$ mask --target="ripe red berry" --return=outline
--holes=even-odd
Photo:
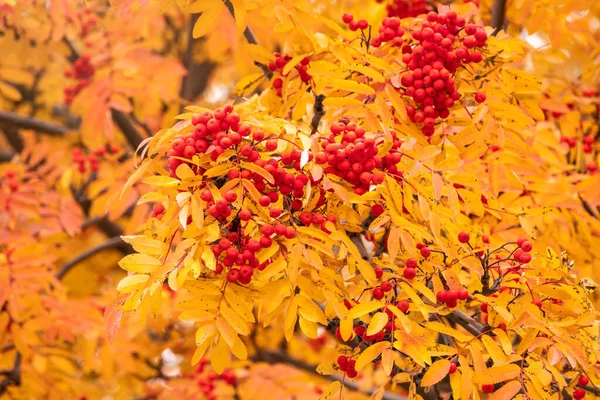
[[[464,289],[462,289],[458,291],[458,299],[463,301],[467,299],[469,295],[469,294],[468,290]]]
[[[245,209],[243,210],[241,210],[238,215],[241,221],[247,221],[251,219],[251,213],[249,210]]]
[[[271,200],[268,195],[264,195],[259,198],[259,204],[264,207],[266,207],[270,205],[271,204]]]
[[[416,276],[416,272],[414,268],[405,268],[403,272],[403,276],[407,279],[410,280],[412,279]]]
[[[383,275],[383,270],[380,268],[375,268],[374,270],[376,278],[380,279]]]
[[[312,223],[313,219],[313,215],[311,212],[307,211],[301,213],[299,218],[303,225],[308,226]]]
[[[273,218],[277,218],[281,215],[282,211],[281,208],[277,207],[271,207],[269,211],[270,217]]]
[[[520,247],[523,251],[528,253],[529,252],[531,251],[533,247],[532,243],[528,241],[524,241],[520,246]]]
[[[406,300],[401,300],[397,302],[396,307],[401,311],[406,314],[408,312],[410,305],[410,303]]]
[[[367,20],[363,19],[361,19],[357,21],[357,25],[359,29],[363,30],[367,29],[369,25]]]
[[[470,238],[470,235],[466,232],[460,232],[458,235],[458,239],[460,243],[465,243],[469,242]]]
[[[524,252],[522,252],[519,257],[518,259],[522,264],[526,264],[530,262],[532,257],[531,258],[531,254]]]
[[[486,99],[486,94],[482,92],[477,92],[475,95],[475,101],[479,103],[483,103]]]
[[[523,243],[528,240],[526,239],[528,238],[519,238],[517,241],[517,245],[520,247],[522,244]]]
[[[427,247],[424,247],[420,249],[420,251],[421,255],[426,258],[430,256],[431,252]]]
[[[451,374],[455,373],[457,369],[457,365],[453,362],[450,363],[449,374]]]
[[[577,388],[573,393],[573,398],[577,400],[579,400],[585,398],[586,394],[585,390],[581,388]]]
[[[445,303],[447,295],[447,293],[445,290],[441,290],[436,293],[436,298],[437,302],[441,303]]]
[[[589,382],[589,378],[585,375],[581,375],[578,380],[578,384],[582,386],[584,386],[588,385]]]
[[[490,394],[494,392],[494,384],[485,384],[483,385],[482,386],[482,391],[487,394]]]
[[[348,24],[353,21],[353,15],[349,13],[345,13],[344,15],[343,13],[342,19],[344,23]]]
[[[239,282],[238,281],[240,277],[240,271],[237,269],[231,269],[228,274],[227,277],[228,282],[233,283]]]
[[[392,289],[392,285],[391,282],[387,281],[385,281],[381,283],[381,288],[384,292],[388,292]]]
[[[373,298],[377,300],[381,300],[384,296],[384,292],[380,287],[373,289]]]
[[[224,195],[225,200],[230,203],[233,203],[237,198],[237,194],[233,191],[229,190],[231,191],[227,191]]]
[[[409,268],[416,268],[418,264],[416,259],[412,258],[408,259],[407,259],[406,263],[406,267]]]

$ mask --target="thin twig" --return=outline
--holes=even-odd
[[[496,36],[497,34],[503,27],[505,19],[506,7],[506,0],[494,0],[492,7],[491,21],[490,24],[496,30],[492,34],[492,36]]]
[[[21,374],[20,372],[22,357],[20,352],[16,352],[14,364],[12,369],[3,374],[7,376],[4,380],[0,381],[0,395],[4,394],[7,390],[9,385],[14,385],[19,386],[21,383]]]
[[[45,133],[51,135],[64,135],[70,131],[69,128],[28,116],[24,116],[6,111],[0,111],[0,122],[17,127],[21,128],[34,130],[41,133]]]
[[[113,248],[118,248],[124,246],[124,243],[120,237],[112,237],[105,242],[82,253],[77,256],[64,264],[56,275],[56,278],[60,280],[74,267],[78,264],[84,261],[90,257],[102,251]]]
[[[257,45],[259,44],[253,32],[249,26],[246,27],[243,33],[245,38],[248,43]],[[233,18],[235,19],[235,11],[233,5],[230,0],[224,0],[224,3]],[[268,77],[271,73],[266,65],[255,61],[255,65],[257,65]]]

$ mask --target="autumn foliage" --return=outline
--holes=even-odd
[[[327,0],[78,1],[0,0],[0,352],[0,398],[12,399],[403,399],[579,399],[600,397],[600,302],[596,282],[600,277],[600,65],[600,9],[594,1],[481,1],[383,0],[338,2]]]

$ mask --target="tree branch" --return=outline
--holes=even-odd
[[[183,77],[180,92],[180,97],[188,101],[191,101],[200,95],[207,88],[210,76],[216,65],[215,63],[208,61],[196,63],[194,59],[194,46],[195,42],[193,36],[193,29],[195,24],[199,17],[199,14],[192,14],[190,20],[187,37],[187,45],[183,60],[184,65],[188,73]]]
[[[243,33],[245,38],[248,43],[257,45],[259,44],[253,32],[249,26],[246,27]],[[233,18],[235,19],[235,11],[233,5],[230,0],[224,0],[224,3]],[[255,61],[255,65],[257,65],[268,77],[271,73],[266,65]]]
[[[502,28],[504,24],[505,19],[506,5],[506,0],[494,0],[492,7],[491,20],[490,24],[495,30],[491,36],[495,36]]]
[[[262,361],[270,364],[281,363],[290,365],[299,369],[313,374],[325,379],[342,382],[342,377],[337,375],[330,375],[324,376],[319,374],[316,370],[316,366],[309,364],[302,360],[297,359],[284,352],[269,350],[261,350],[260,357],[255,356],[255,361]],[[378,390],[374,389],[362,390],[357,383],[349,381],[344,381],[343,386],[351,390],[361,392],[371,396],[373,394]],[[380,399],[385,400],[405,400],[405,397],[391,392],[385,392]]]
[[[130,145],[135,152],[139,146],[144,139],[137,129],[134,126],[131,122],[128,116],[122,112],[112,108],[110,110],[112,119],[122,132]]]
[[[2,374],[7,376],[4,380],[0,381],[0,395],[4,394],[7,390],[9,385],[14,385],[19,386],[21,383],[21,377],[20,370],[22,357],[20,352],[16,352],[15,359],[12,370]]]
[[[53,135],[64,135],[70,131],[68,128],[32,117],[19,115],[8,111],[0,111],[0,122],[21,128],[34,130],[38,132]]]
[[[0,162],[10,162],[14,156],[14,154],[9,151],[1,149],[0,150]]]
[[[105,242],[82,253],[77,256],[64,264],[63,265],[56,275],[56,278],[60,280],[74,267],[81,262],[94,255],[102,251],[113,248],[119,248],[125,246],[129,247],[131,252],[129,245],[125,244],[120,237],[112,237]]]

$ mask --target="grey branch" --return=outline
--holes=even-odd
[[[246,27],[243,33],[245,38],[248,43],[257,45],[259,44],[253,32],[249,26]],[[224,3],[233,18],[235,19],[235,11],[233,5],[230,0],[224,0]],[[258,62],[254,62],[268,77],[272,74],[267,67],[268,66]]]
[[[64,135],[70,131],[68,128],[49,122],[32,117],[19,115],[8,111],[0,111],[0,122],[20,128],[34,130],[41,133],[45,133],[51,135]]]
[[[56,275],[56,278],[60,280],[73,268],[78,264],[84,261],[90,257],[102,251],[113,248],[120,248],[124,246],[129,246],[124,243],[120,237],[112,237],[105,242],[97,246],[87,250],[64,264]]]

